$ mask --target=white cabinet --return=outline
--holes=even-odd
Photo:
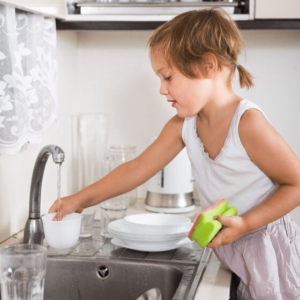
[[[66,17],[67,11],[66,4],[66,0],[3,0],[5,1],[0,0],[0,4],[5,4],[12,5],[17,8],[36,13],[40,13],[44,15],[53,17],[61,19],[65,19]]]
[[[300,0],[256,0],[255,5],[255,18],[258,19],[299,19],[300,17]]]

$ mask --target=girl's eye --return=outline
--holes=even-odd
[[[172,76],[170,76],[163,78],[167,81],[170,81]]]

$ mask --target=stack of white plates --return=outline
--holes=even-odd
[[[152,252],[172,250],[187,244],[192,243],[187,236],[193,224],[188,217],[164,214],[139,214],[125,217],[124,219],[114,221],[108,225],[108,231],[113,238],[112,243],[118,246],[135,250]]]

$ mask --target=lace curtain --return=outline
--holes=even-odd
[[[56,50],[56,32],[55,19],[22,11],[9,6],[0,5],[0,154],[14,154],[20,151],[22,147],[28,143],[40,143],[42,140],[43,131],[50,127],[57,115],[58,111],[58,78],[57,61],[55,56]]]

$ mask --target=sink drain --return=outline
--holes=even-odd
[[[103,280],[107,279],[110,275],[110,272],[108,267],[101,265],[103,266],[99,266],[97,269],[97,272],[96,273],[99,278]]]

